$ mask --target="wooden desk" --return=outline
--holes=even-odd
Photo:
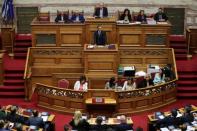
[[[116,125],[120,124],[120,121],[116,118],[109,118],[103,122],[103,124],[110,125]],[[96,125],[96,118],[90,118],[88,121],[89,124],[92,125]],[[126,120],[127,124],[129,124],[133,125],[133,122],[131,117],[127,117]]]
[[[48,117],[47,121],[49,122],[53,122],[54,124],[55,120],[55,115],[54,114],[50,114]],[[22,108],[19,110],[21,110],[21,114],[18,115],[22,115],[20,116],[28,118],[32,116],[30,115],[24,114],[24,113],[26,109]],[[7,105],[6,107],[6,111],[9,112],[10,112],[10,107],[11,109],[12,105]],[[41,112],[39,112],[39,116],[41,116]]]
[[[67,24],[63,23],[47,22],[38,22],[36,18],[32,21],[31,25],[32,31],[32,46],[56,46],[60,47],[69,46],[83,46],[83,45],[85,42],[84,31],[85,33],[85,27],[83,23],[71,23]]]
[[[148,115],[148,130],[151,131],[152,131],[154,127],[153,128],[153,124],[154,124],[159,120],[155,118],[155,114],[150,114],[152,115]],[[164,115],[165,117],[171,115],[171,112],[169,111],[165,112],[164,111]],[[184,112],[184,108],[180,108],[178,109],[179,113],[183,114]],[[197,107],[193,105],[192,106],[192,112],[193,112],[197,111]]]
[[[93,103],[93,99],[95,98],[89,98],[85,100],[85,104],[87,105],[98,104],[99,105],[100,104],[109,105],[113,105],[117,104],[116,100],[111,98],[102,98],[104,99],[104,103],[100,103],[96,102],[98,103]]]
[[[169,47],[169,38],[171,26],[170,22],[165,24],[159,24],[153,25],[143,24],[139,25],[121,24],[117,24],[117,43],[122,47],[126,46],[141,47]]]
[[[97,30],[97,26],[100,25],[102,25],[102,30],[106,32],[107,36],[107,43],[111,43],[115,44],[116,42],[116,19],[115,17],[101,18],[97,19],[96,17],[96,19],[93,17],[87,17],[85,22],[86,26],[86,43],[88,43],[89,44],[94,42],[93,37],[94,32]]]
[[[1,33],[2,47],[3,50],[6,50],[13,55],[12,52],[13,54],[13,49],[15,37],[15,27],[10,25],[7,26],[3,25],[1,27]]]
[[[187,43],[188,44],[190,53],[197,53],[197,26],[191,26],[193,27],[188,27],[186,31],[186,35]]]

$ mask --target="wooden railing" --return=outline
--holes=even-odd
[[[26,61],[24,74],[23,78],[25,81],[25,100],[30,100],[31,99],[31,95],[34,94],[30,92],[34,92],[34,89],[32,89],[31,78],[31,74],[32,74],[31,70],[32,62],[31,51],[29,47],[28,50]]]
[[[156,86],[145,88],[133,90],[126,91],[104,90],[106,89],[91,89],[86,92],[76,91],[69,89],[64,89],[52,86],[50,86],[38,83],[36,85],[36,91],[38,95],[38,106],[57,111],[72,113],[76,110],[81,110],[82,112],[86,112],[88,107],[87,106],[85,101],[95,97],[110,98],[114,99],[116,102],[116,110],[114,115],[127,114],[145,111],[155,109],[171,103],[176,101],[176,80],[172,80],[174,81],[167,82]],[[101,106],[107,104],[109,103],[102,103]],[[108,112],[109,114],[113,112]]]
[[[3,83],[4,75],[2,74],[4,74],[3,61],[3,55],[5,54],[0,52],[0,85],[4,84]]]

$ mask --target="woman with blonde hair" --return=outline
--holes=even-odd
[[[83,131],[88,131],[90,126],[88,122],[84,119],[82,119],[82,113],[79,111],[75,111],[73,118],[70,122],[71,123],[69,123],[71,127],[72,125],[72,130]]]

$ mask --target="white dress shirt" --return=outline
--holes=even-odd
[[[76,81],[74,85],[74,90],[79,91],[80,87],[80,81]],[[85,82],[82,87],[83,88],[82,91],[87,91],[88,87],[88,83],[86,82]]]
[[[100,8],[100,17],[103,18],[103,8]]]
[[[132,85],[128,85],[128,81],[125,81],[123,86],[122,90],[132,90],[136,89],[136,84],[135,81]]]

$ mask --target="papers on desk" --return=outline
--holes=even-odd
[[[94,45],[89,45],[88,44],[87,49],[93,49],[94,47]]]
[[[147,24],[150,25],[156,25],[157,24],[155,20],[153,19],[147,19]]]
[[[195,128],[191,126],[187,126],[187,131],[195,131]]]
[[[140,22],[138,22],[138,21],[130,23],[129,21],[119,20],[115,22],[118,24],[125,24],[134,25],[138,25],[142,23]]]
[[[41,117],[45,123],[48,119],[48,116],[41,116]]]
[[[162,128],[159,129],[162,131],[171,131],[166,127]]]
[[[166,22],[157,22],[157,24],[164,25],[169,24]]]

